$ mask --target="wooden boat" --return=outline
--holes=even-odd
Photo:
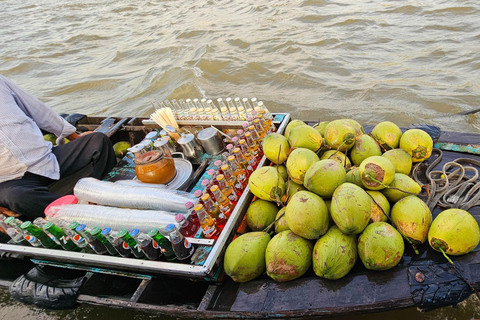
[[[302,278],[284,283],[275,282],[265,275],[246,283],[235,283],[221,271],[221,256],[226,244],[230,241],[240,224],[253,195],[244,193],[238,206],[235,221],[231,222],[230,233],[220,240],[220,248],[208,262],[208,268],[200,270],[188,265],[165,266],[169,263],[100,256],[92,259],[89,254],[71,252],[61,255],[50,250],[4,244],[0,244],[1,261],[0,286],[9,287],[20,277],[29,293],[37,289],[35,300],[27,294],[18,299],[46,307],[72,307],[76,302],[139,309],[177,317],[194,318],[287,318],[322,317],[391,310],[416,306],[424,311],[458,303],[472,294],[472,290],[444,259],[442,255],[434,251],[426,244],[420,246],[418,255],[408,246],[400,264],[391,270],[379,272],[367,271],[359,261],[350,273],[342,279],[331,281],[319,278],[310,270]],[[144,118],[109,118],[72,116],[79,130],[100,130],[110,136],[112,142],[123,141],[138,143],[152,127]],[[435,167],[440,168],[447,162],[463,157],[480,161],[480,135],[450,132],[441,132],[435,147],[443,150],[443,158]],[[480,254],[478,246],[472,253],[454,258],[456,267],[475,289],[480,289]],[[45,296],[51,287],[62,288],[63,293],[55,297],[66,304],[56,304],[42,298],[41,289]],[[195,172],[185,190],[189,190],[206,168],[206,162],[195,166]],[[290,118],[289,114],[277,114],[275,123],[282,131]],[[113,176],[118,177],[129,174],[121,162]],[[476,219],[480,220],[480,205],[468,210]],[[435,217],[441,210],[438,208],[433,213]],[[134,261],[118,263],[121,259]],[[159,268],[151,266],[155,263],[160,264]],[[37,282],[42,284],[38,289]]]

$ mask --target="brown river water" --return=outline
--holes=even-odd
[[[463,116],[453,114],[480,107],[480,1],[469,0],[356,1],[352,0],[254,1],[201,0],[197,1],[66,0],[0,0],[0,73],[12,79],[58,112],[116,116],[149,116],[153,111],[150,102],[155,99],[238,97],[257,97],[273,112],[289,112],[296,118],[307,120],[329,120],[348,117],[365,124],[375,124],[386,119],[405,127],[413,123],[435,124],[443,130],[480,133],[480,113]],[[6,291],[0,291],[0,319],[154,319],[155,315],[104,308],[83,306],[73,311],[54,312],[26,306],[11,301]],[[456,310],[450,307],[424,314],[412,309],[348,318],[353,319],[403,319],[408,317],[417,319],[471,319],[479,316],[478,302],[473,297]]]

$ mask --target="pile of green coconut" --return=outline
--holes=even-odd
[[[432,248],[449,255],[463,255],[474,249],[480,241],[480,232],[477,222],[468,211],[457,209],[447,209],[440,213],[432,223],[432,212],[419,196],[423,187],[410,177],[413,164],[428,159],[432,152],[433,142],[428,133],[419,129],[411,129],[404,132],[394,123],[387,121],[377,124],[368,135],[359,123],[350,119],[341,119],[328,122],[321,122],[312,127],[299,120],[290,121],[284,135],[273,133],[266,136],[262,146],[265,155],[273,165],[258,168],[249,179],[250,190],[256,197],[246,212],[246,218],[250,231],[234,239],[226,249],[224,260],[224,270],[236,282],[247,282],[265,273],[276,281],[288,281],[301,277],[312,267],[317,276],[332,280],[341,278],[348,274],[359,258],[368,270],[387,270],[393,268],[401,261],[406,245],[420,246],[428,241]]]

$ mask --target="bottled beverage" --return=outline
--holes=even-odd
[[[173,106],[176,110],[177,114],[177,120],[185,120],[185,114],[183,109],[174,98],[173,100],[172,98],[171,102]]]
[[[130,235],[127,229],[122,229],[117,232],[117,237],[122,239],[129,247],[136,258],[141,259],[145,259],[146,257],[136,241]]]
[[[90,232],[86,229],[86,225],[84,224],[80,224],[75,228],[75,232],[77,233],[85,239],[89,244],[92,249],[98,254],[104,254],[109,253],[113,255],[118,255],[118,252],[112,247],[114,246],[111,247],[113,254],[109,252],[106,245],[105,245],[98,239],[90,234]],[[104,240],[108,242],[106,239]]]
[[[221,172],[222,160],[216,160],[214,163],[214,165],[217,171],[217,174],[223,174],[222,170]]]
[[[248,162],[247,158],[245,156],[241,151],[240,148],[234,148],[233,153],[235,157],[237,162],[240,164],[245,171],[247,178],[248,180],[248,178],[254,170],[250,165]]]
[[[246,187],[248,183],[248,178],[247,180],[246,174],[242,167],[237,161],[235,156],[232,155],[227,158],[228,162],[228,164],[234,175],[238,183],[240,183],[242,187],[241,189],[244,190]]]
[[[215,107],[210,99],[209,100],[205,99],[201,99],[201,102],[204,106],[205,120],[215,120],[217,119],[214,119],[215,110],[218,118],[218,109]]]
[[[166,261],[176,261],[176,256],[173,249],[172,245],[169,240],[162,235],[159,231],[158,229],[154,228],[148,232],[148,236],[150,236],[154,241],[160,248],[161,251],[165,257]]]
[[[202,204],[197,204],[194,209],[196,211],[200,221],[203,234],[204,234],[205,238],[210,239],[217,239],[220,233],[220,229],[216,226],[215,222],[209,213],[207,212]]]
[[[200,227],[200,223],[198,219],[198,217],[195,211],[194,210],[194,203],[190,201],[188,201],[185,205],[185,209],[186,207],[188,214],[187,212],[186,218],[189,222],[191,224],[195,225],[196,228],[195,233],[197,232]]]
[[[265,133],[266,134],[270,133],[270,126],[267,122],[263,117],[263,111],[264,113],[263,109],[257,116],[257,120],[258,119],[261,126],[262,126],[263,130]]]
[[[25,221],[20,227],[26,234],[31,235],[38,239],[45,248],[54,249],[59,248],[59,245],[54,242],[42,229],[36,226],[30,221]]]
[[[235,98],[234,99],[235,105],[239,115],[239,120],[246,120],[246,115],[245,108],[242,103],[240,99],[237,97]]]
[[[255,141],[262,152],[263,154],[262,145],[262,140],[261,140],[259,135],[254,125],[250,125],[248,129],[250,133],[253,140]]]
[[[170,224],[166,226],[165,230],[169,235],[172,245],[174,251],[177,259],[181,261],[190,258],[193,254],[195,250],[193,246],[176,228],[175,224]]]
[[[61,228],[55,225],[51,222],[49,221],[43,226],[43,230],[47,231],[60,241],[60,244],[64,250],[71,251],[81,251],[81,247],[80,249]]]
[[[244,105],[246,113],[247,118],[248,116],[252,114],[251,113],[253,110],[253,108],[251,104],[250,103],[248,98],[243,98],[242,101]]]
[[[71,222],[71,223],[67,225],[66,223],[60,223],[59,225],[70,239],[83,251],[87,253],[96,253],[93,249],[89,244],[87,240],[75,231],[79,224],[78,222]]]
[[[117,242],[120,242],[115,240],[111,234],[111,230],[110,228],[100,229],[99,227],[95,227],[90,230],[90,234],[101,242],[107,249],[110,254],[114,256],[117,256],[121,253],[117,249]],[[119,245],[118,245],[119,248],[121,246]]]
[[[211,198],[213,195],[210,190],[210,188],[212,185],[212,181],[209,179],[205,179],[203,180],[202,180],[201,184],[203,188],[204,192],[202,195],[201,199],[203,203],[203,195],[205,194],[209,194]]]
[[[202,199],[205,205],[204,204],[204,208],[208,213],[208,214],[212,216],[215,220],[216,225],[218,226],[220,230],[223,230],[223,228],[226,223],[226,218],[224,214],[221,210],[220,208],[215,202],[209,195],[208,193],[207,193],[202,196]]]
[[[232,121],[238,121],[239,119],[239,115],[237,110],[230,97],[229,97],[224,101],[226,101],[229,111],[231,118]]]
[[[232,187],[234,191],[237,195],[239,198],[242,194],[244,189],[242,184],[238,182],[237,181],[235,176],[228,164],[224,164],[226,165],[222,165],[222,171],[224,174],[225,179],[228,185]]]
[[[263,155],[263,153],[259,147],[257,143],[252,137],[251,132],[246,132],[245,135],[246,141],[248,146],[251,151],[252,155],[257,158],[257,164],[261,159]]]
[[[200,99],[195,98],[194,100],[193,98],[193,102],[197,110],[198,118],[200,120],[205,120],[206,118],[204,107],[199,100]]]
[[[196,202],[197,203],[199,203],[203,205],[203,200],[202,202],[201,197],[203,194],[201,190],[196,190],[194,193],[195,198],[197,199]]]
[[[215,198],[217,202],[221,212],[225,218],[225,223],[227,222],[226,221],[230,216],[233,211],[234,207],[234,206],[226,196],[222,193],[217,185],[211,186],[211,190],[215,196]],[[218,218],[217,220],[217,225],[218,223]]]
[[[209,187],[213,186],[211,185],[216,185],[217,183],[216,179],[215,178],[217,174],[217,170],[213,169],[209,169],[207,172],[208,176],[209,176],[210,182]]]
[[[32,222],[35,226],[43,230],[58,246],[62,246],[62,245],[59,239],[53,234],[47,230],[46,231],[43,227],[47,224],[48,221],[45,219],[41,217],[35,218]]]
[[[145,256],[150,260],[157,260],[161,255],[160,247],[158,245],[152,238],[145,234],[140,232],[138,228],[133,228],[129,233]]]
[[[245,139],[244,132],[242,129],[238,129],[240,130],[237,130],[237,136],[239,140],[239,141],[243,139]]]
[[[182,214],[180,213],[175,216],[176,223],[177,222],[180,227],[180,232],[186,237],[194,237],[198,229],[199,228],[195,225],[189,222],[189,220]]]
[[[222,116],[220,112],[217,107],[216,107],[211,99],[208,99],[206,102],[207,107],[211,109],[211,112],[213,120],[217,121],[221,121],[222,120]]]
[[[256,130],[257,131],[261,141],[262,139],[263,141],[264,136],[265,138],[266,133],[259,119],[258,118],[253,120],[254,126]]]
[[[247,144],[245,139],[241,139],[239,142],[239,146],[242,154],[243,154],[251,168],[252,168],[254,171],[257,166],[258,162],[257,158],[254,156],[251,150]]]
[[[220,110],[220,112],[222,116],[222,120],[225,121],[229,121],[231,120],[231,116],[229,111],[222,98],[218,98],[217,100]]]
[[[164,100],[164,103],[167,108],[170,108],[175,118],[177,118],[178,114],[177,116],[177,109],[173,106],[169,100]]]
[[[238,197],[233,187],[229,184],[227,182],[224,175],[220,174],[221,175],[217,175],[216,179],[221,192],[226,196],[231,203],[232,205],[232,210],[236,205],[238,201]]]
[[[127,243],[122,239],[114,235],[112,229],[107,227],[108,228],[104,228],[101,232],[101,235],[107,239],[110,244],[112,244],[116,251],[123,257],[131,257],[133,254],[131,249]]]
[[[197,109],[195,105],[191,99],[186,99],[185,101],[188,107],[190,117],[192,117],[188,120],[199,120],[200,118]]]
[[[233,153],[234,145],[232,144],[227,144],[226,149],[229,155],[232,155]]]
[[[17,226],[13,227],[4,222],[6,218],[2,215],[0,215],[0,226],[10,237],[14,243],[22,245],[29,245],[29,241],[25,239],[24,234],[21,229]]]

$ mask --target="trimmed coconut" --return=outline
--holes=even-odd
[[[265,258],[267,275],[276,281],[283,282],[296,279],[302,276],[310,268],[312,261],[312,253],[313,245],[312,241],[300,237],[290,230],[285,230],[274,236],[267,246],[265,253]]]
[[[288,228],[288,224],[287,224],[285,215],[286,207],[282,207],[278,212],[275,218],[276,222],[275,223],[275,233],[279,233],[286,230],[291,230]]]
[[[358,253],[361,260],[365,267],[370,270],[387,270],[396,266],[400,261],[404,252],[404,242],[402,236],[397,230],[387,223],[383,222],[376,222],[367,226],[363,233],[358,237]]]
[[[398,201],[393,207],[391,211],[391,217],[394,224],[400,233],[411,240],[415,244],[423,244],[427,239],[429,229],[432,222],[432,215],[427,205],[419,198],[413,195],[410,195]]]
[[[284,135],[288,140],[290,132],[290,131],[296,127],[302,125],[306,125],[306,123],[300,120],[292,120],[287,126],[287,127],[285,128]]]
[[[246,214],[246,218],[247,224],[252,231],[259,231],[264,230],[268,226],[275,221],[275,218],[279,210],[276,204],[272,202],[260,199],[258,199],[251,203],[247,210]]]
[[[321,160],[313,164],[307,171],[304,178],[304,186],[309,190],[317,194],[322,197],[330,198],[337,187],[346,181],[346,173],[344,168],[341,164],[334,160],[330,160]]]
[[[287,160],[286,165],[287,170],[289,176],[295,183],[303,185],[304,177],[307,170],[316,162],[320,161],[317,155],[312,151],[308,149],[304,148],[299,148],[292,151]]]
[[[232,241],[228,246],[225,252],[224,261],[224,267],[225,273],[229,276],[236,282],[246,282],[254,279],[264,273],[265,269],[265,251],[270,240],[270,236],[268,233],[260,232],[251,232],[242,235]]]
[[[362,232],[368,224],[371,216],[371,203],[372,201],[369,195],[361,188],[351,183],[344,183],[337,188],[333,194],[330,210],[330,213],[335,223],[340,229],[343,232],[347,234],[357,234]]]
[[[480,240],[480,232],[478,224],[474,217],[467,211],[460,209],[448,209],[438,214],[438,215],[433,222],[428,233],[428,240],[431,247],[439,252],[441,247],[446,254],[453,255],[462,255],[467,253],[476,248]]]
[[[336,226],[332,226],[325,235],[320,238],[316,243],[313,250],[313,269],[316,275],[323,278],[334,280],[342,278],[352,269],[355,264],[357,256],[357,241],[355,235],[346,235]]]
[[[338,150],[344,151],[349,149],[353,147],[357,133],[356,129],[353,124],[349,119],[341,119],[332,121],[326,126],[324,135],[325,143],[333,149]]]
[[[287,205],[285,214],[288,228],[300,236],[309,239],[316,239],[327,232],[329,223],[329,218],[328,209],[322,198],[312,192],[306,191],[299,191],[293,195]]]
[[[321,155],[320,160],[332,159],[340,163],[345,169],[349,169],[351,166],[351,162],[350,160],[343,152],[335,150],[327,150]]]

